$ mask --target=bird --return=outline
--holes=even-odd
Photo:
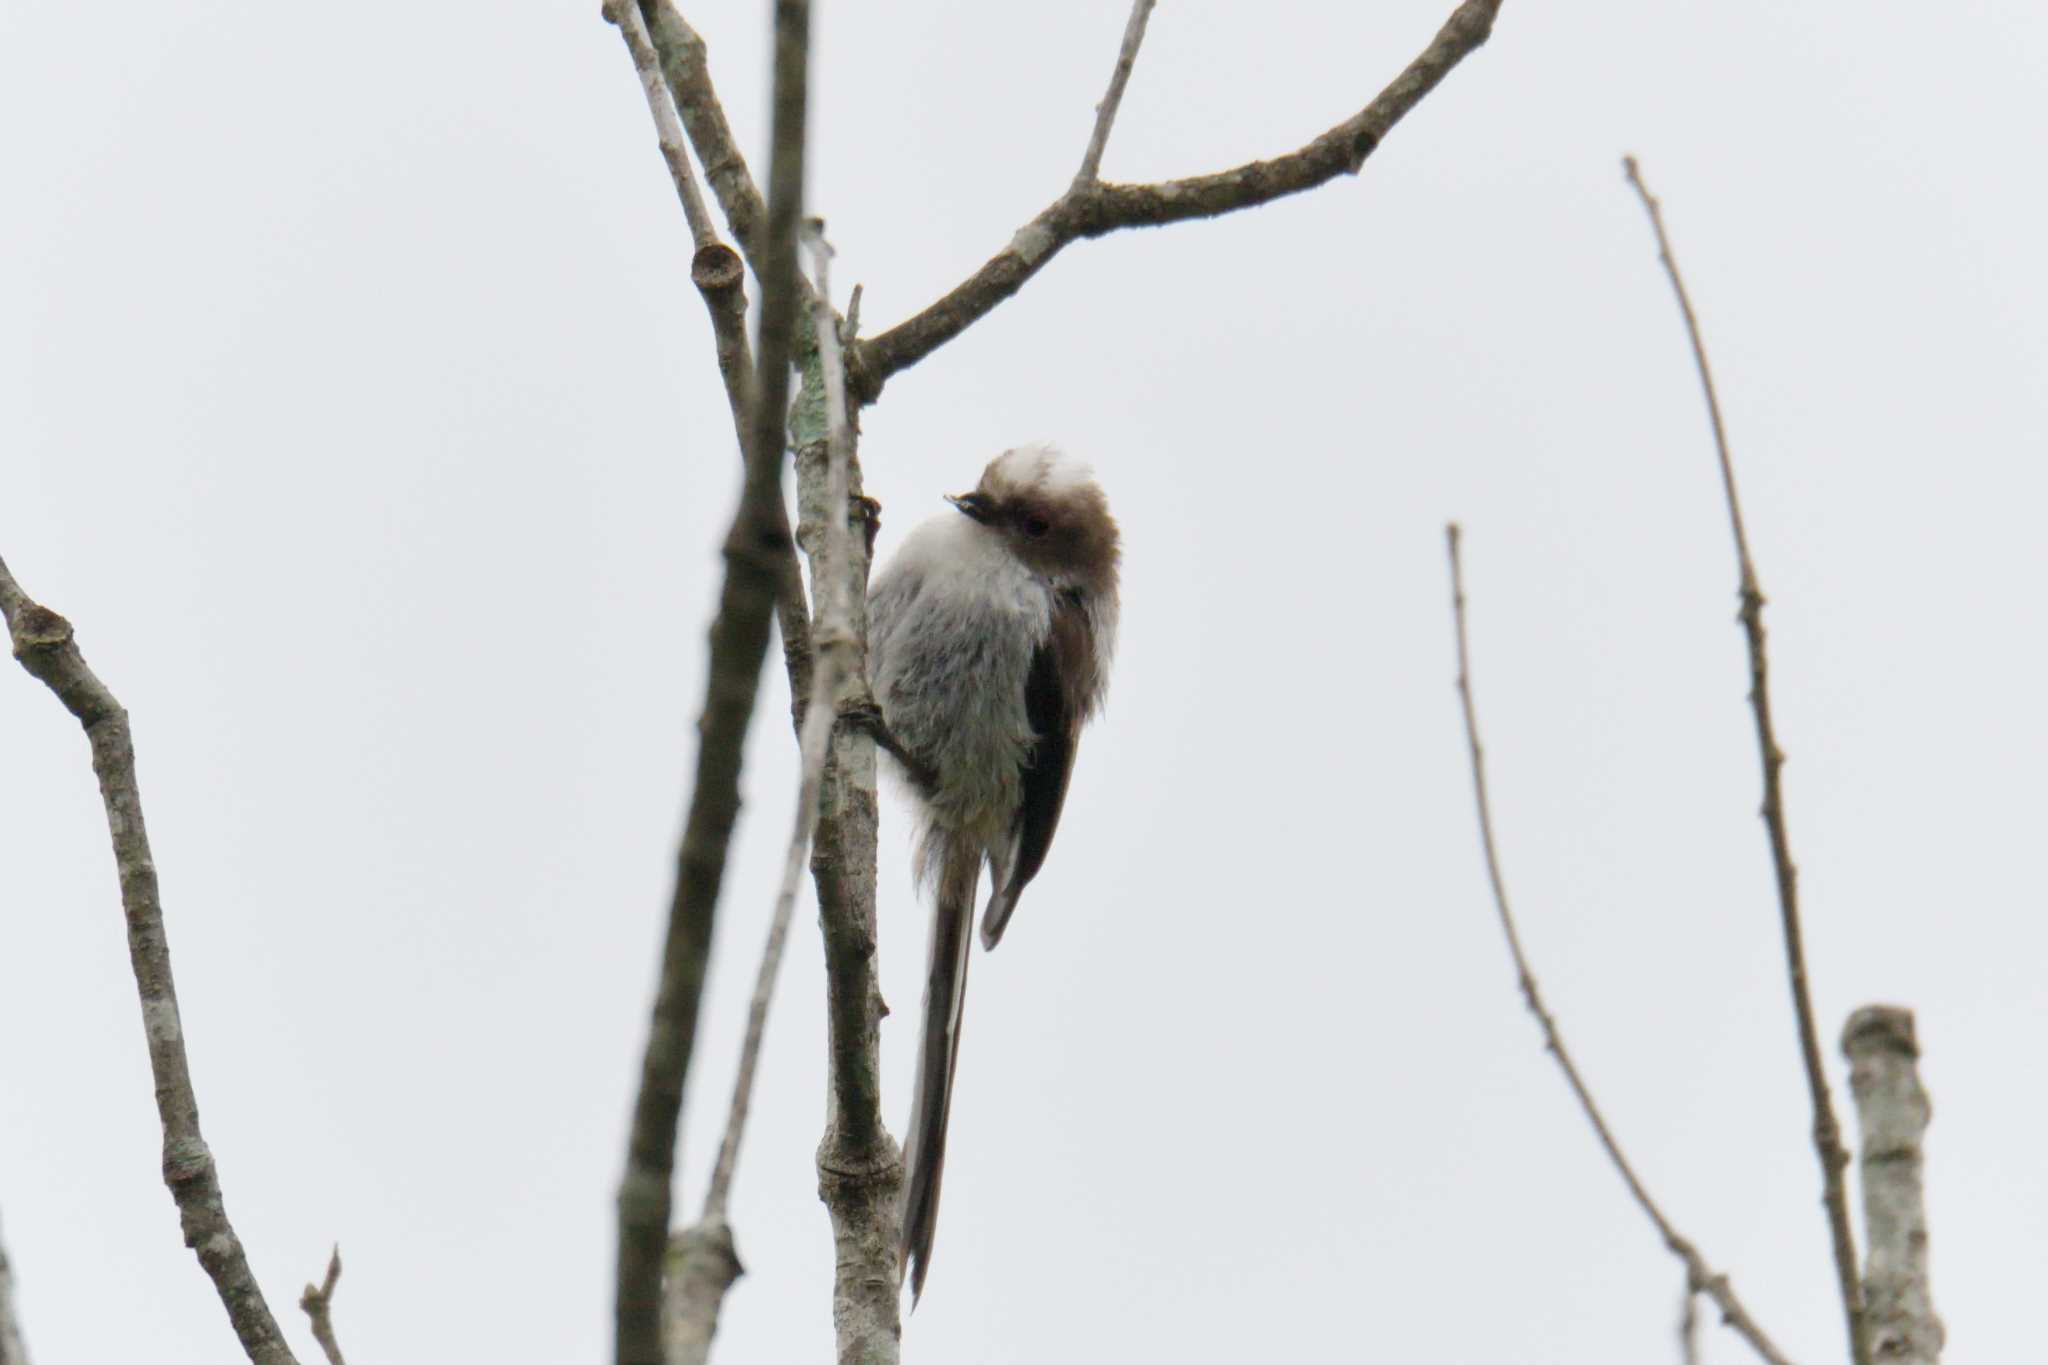
[[[1120,532],[1089,466],[1047,445],[1008,449],[988,463],[973,491],[945,498],[952,508],[914,527],[872,584],[868,599],[870,684],[916,816],[914,872],[933,905],[913,1107],[906,1135],[899,1272],[907,1270],[916,1305],[931,1261],[979,879],[986,863],[992,885],[979,932],[985,950],[1000,942],[1023,891],[1043,867],[1068,791],[1080,732],[1104,703],[1119,617]]]

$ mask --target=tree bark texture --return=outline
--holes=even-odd
[[[1864,1270],[1865,1310],[1873,1360],[1888,1365],[1935,1365],[1946,1333],[1932,1306],[1923,1177],[1923,1140],[1932,1110],[1917,1073],[1918,1050],[1914,1017],[1908,1009],[1868,1005],[1851,1014],[1841,1042],[1851,1067],[1850,1085],[1861,1133],[1860,1168],[1868,1247]]]

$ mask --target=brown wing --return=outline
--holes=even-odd
[[[1087,661],[1086,619],[1079,601],[1063,595],[1056,603],[1048,637],[1036,652],[1026,680],[1026,713],[1037,736],[1023,769],[1021,798],[1008,857],[997,870],[998,878],[980,929],[984,947],[993,948],[1000,939],[1021,892],[1041,869],[1060,818],[1074,765],[1080,720],[1070,688]]]

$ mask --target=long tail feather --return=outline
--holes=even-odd
[[[914,1305],[922,1290],[932,1255],[953,1083],[959,1055],[960,1030],[972,937],[973,912],[981,859],[980,850],[946,849],[935,901],[924,1006],[924,1026],[917,1065],[917,1087],[906,1138],[906,1175],[902,1227],[901,1263],[908,1267]]]

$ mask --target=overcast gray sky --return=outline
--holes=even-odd
[[[1511,4],[1492,39],[1398,128],[1355,180],[1235,218],[1081,244],[866,413],[863,457],[889,545],[1006,445],[1049,439],[1094,462],[1126,531],[1125,628],[1110,709],[1084,742],[1061,838],[999,953],[976,965],[937,1256],[905,1344],[913,1359],[1668,1361],[1682,1276],[1603,1163],[1523,1014],[1485,894],[1454,694],[1442,523],[1465,523],[1477,673],[1507,870],[1537,968],[1615,1127],[1673,1216],[1798,1359],[1843,1358],[1762,830],[1731,554],[1691,359],[1619,156],[1634,150],[1663,197],[1714,355],[1764,581],[1817,1004],[1846,1115],[1834,1035],[1853,1006],[1881,999],[1917,1009],[1936,1114],[1928,1145],[1935,1290],[1956,1359],[2009,1357],[2034,1338],[2048,1234],[2043,1128],[2042,607],[2048,205],[2039,169],[2048,13],[2035,5]],[[681,222],[624,49],[596,5],[115,3],[1,8],[0,551],[29,591],[75,620],[86,655],[131,710],[206,1130],[254,1264],[303,1357],[313,1351],[292,1301],[338,1239],[349,1264],[335,1308],[352,1359],[607,1360],[612,1203],[703,684],[704,641],[738,468]],[[104,825],[80,733],[38,684],[0,671],[0,1223],[40,1365],[229,1360],[234,1343],[158,1183],[158,1136]],[[1125,18],[1122,3],[841,6],[819,4],[811,193],[876,331],[949,289],[1071,178]],[[1291,148],[1356,109],[1424,45],[1448,3],[1160,4],[1103,171],[1117,180],[1191,174]],[[720,1356],[792,1363],[828,1353],[830,1236],[811,1166],[824,1102],[821,954],[805,901],[772,1028],[732,1212],[748,1274],[728,1300]],[[773,676],[756,732],[686,1120],[682,1205],[700,1200],[789,814],[793,749]],[[891,1125],[903,1123],[924,932],[895,807],[885,810],[882,940]],[[744,146],[765,150],[765,5],[692,5]]]

